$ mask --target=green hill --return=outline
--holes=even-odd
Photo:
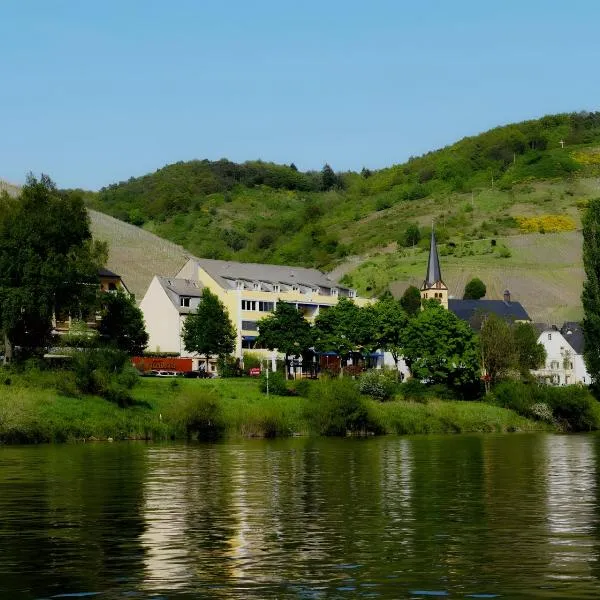
[[[507,286],[528,308],[536,320],[552,320],[580,317],[579,299],[582,277],[581,260],[580,213],[589,199],[598,195],[600,170],[600,113],[577,113],[556,115],[496,128],[396,166],[376,171],[335,173],[327,166],[320,172],[299,172],[295,167],[255,161],[238,164],[226,160],[181,162],[164,167],[154,173],[112,185],[87,195],[89,206],[175,242],[193,254],[206,257],[294,264],[332,269],[365,295],[376,295],[389,287],[398,292],[410,282],[419,283],[424,268],[429,227],[434,220],[441,247],[444,274],[453,294],[459,296],[465,281],[474,274],[488,282],[488,297],[498,297]],[[421,240],[407,238],[406,229],[416,224]]]

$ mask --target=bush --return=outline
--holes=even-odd
[[[285,376],[279,372],[269,372],[267,380],[267,376],[266,372],[261,374],[259,382],[259,388],[262,393],[267,393],[267,381],[268,381],[268,390],[270,394],[285,396],[290,395],[290,391],[287,386],[287,382]]]
[[[322,378],[319,382],[311,386],[308,403],[305,408],[305,418],[310,424],[315,433],[328,436],[344,436],[348,434],[357,434],[378,433],[379,427],[370,416],[365,401],[361,398],[356,382],[346,378],[342,379],[336,379]]]
[[[429,393],[427,386],[417,379],[410,378],[400,386],[400,392],[405,400],[409,401],[426,403],[428,399],[427,397]]]
[[[244,353],[243,360],[244,366],[244,370],[247,374],[251,368],[261,368],[263,362],[258,354],[252,353]]]
[[[378,371],[372,370],[363,373],[360,377],[359,382],[359,390],[361,394],[370,396],[377,400],[384,401],[389,399],[394,395],[396,387],[396,375],[387,371]]]
[[[124,352],[112,349],[85,349],[73,353],[72,366],[74,374],[76,387],[80,393],[95,394],[105,398],[123,407],[132,403],[132,397],[129,391],[138,382],[138,371],[130,364],[128,355]]]
[[[220,356],[217,360],[217,370],[219,374],[222,378],[226,378],[239,377],[242,375],[242,371],[239,359],[229,356]]]
[[[300,379],[294,383],[294,390],[297,395],[305,398],[309,396],[311,387],[311,381],[307,379]]]
[[[524,416],[541,420],[549,421],[554,420],[562,429],[570,431],[586,431],[600,429],[600,405],[586,388],[575,385],[560,387],[541,386],[514,382],[507,382],[497,385],[493,392],[493,402],[500,406],[511,409]]]
[[[220,398],[215,391],[195,390],[193,393],[186,393],[180,396],[180,400],[171,410],[167,418],[176,423],[179,429],[186,435],[188,439],[211,440],[221,438],[225,431],[225,424],[220,403]]]

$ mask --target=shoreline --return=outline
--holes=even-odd
[[[14,376],[16,381],[3,389],[0,399],[0,444],[109,442],[109,437],[114,441],[169,441],[288,437],[321,435],[312,420],[312,410],[321,408],[302,396],[266,396],[259,391],[257,381],[249,379],[198,380],[145,378],[132,390],[134,405],[124,408],[96,396],[66,397],[47,386],[37,386]],[[365,410],[367,426],[354,430],[353,435],[396,435],[525,432],[530,431],[557,431],[557,427],[520,416],[514,411],[479,401],[453,401],[431,400],[423,403],[401,400],[381,402],[361,397],[361,407]]]

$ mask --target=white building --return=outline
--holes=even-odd
[[[539,327],[540,333],[537,341],[544,346],[547,355],[544,367],[532,372],[539,380],[552,385],[563,385],[578,384],[589,385],[591,381],[583,357],[583,350],[584,344],[583,333],[579,324],[574,322],[567,322],[559,329],[554,326]]]
[[[187,279],[156,276],[152,279],[149,287],[140,304],[140,308],[143,313],[149,338],[147,351],[154,352],[177,353],[182,356],[191,356],[184,349],[181,333],[183,324],[187,315],[196,310],[202,295],[203,285],[196,281]]]

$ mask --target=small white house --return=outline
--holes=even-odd
[[[552,385],[563,385],[578,384],[589,385],[591,381],[583,357],[583,333],[579,324],[574,322],[567,322],[559,329],[554,326],[541,327],[538,342],[544,346],[547,355],[544,367],[532,372],[538,379]]]
[[[196,311],[202,295],[203,285],[196,281],[186,279],[155,276],[152,280],[140,304],[140,308],[143,313],[149,338],[147,349],[151,352],[158,352],[177,353],[181,356],[192,356],[186,352],[181,338],[182,326],[188,314]]]

